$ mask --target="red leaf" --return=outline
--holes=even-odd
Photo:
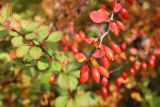
[[[97,51],[92,54],[92,57],[96,58],[100,58],[104,56],[105,55],[103,51],[99,49]]]
[[[99,11],[93,11],[90,13],[90,17],[92,21],[96,23],[100,23],[104,22],[108,19],[109,13],[106,11],[102,9],[97,10]]]
[[[108,20],[109,14],[106,10],[102,9],[99,9],[98,11],[100,14],[103,19],[104,17],[104,20]]]
[[[76,59],[80,62],[82,62],[86,60],[86,56],[82,53],[79,53],[75,55]]]
[[[120,11],[122,7],[121,3],[116,1],[113,1],[112,6],[112,10],[116,13]]]

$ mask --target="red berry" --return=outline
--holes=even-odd
[[[76,45],[71,45],[71,49],[74,54],[75,54],[79,53],[78,49]]]
[[[149,66],[151,67],[155,67],[155,60],[149,60]]]
[[[124,41],[121,45],[121,48],[123,51],[126,50],[126,46],[127,47],[125,42]]]
[[[127,73],[125,72],[122,73],[122,77],[125,81],[127,78]]]
[[[95,68],[93,68],[92,71],[92,79],[97,83],[99,83],[100,79],[100,75],[97,69]]]
[[[120,21],[116,21],[116,23],[117,27],[121,30],[125,30],[126,28],[124,24]]]
[[[10,60],[11,59],[12,59],[16,58],[16,54],[15,50],[11,50],[9,53]]]
[[[155,55],[152,54],[149,58],[149,60],[156,60],[156,59]]]
[[[121,53],[121,49],[120,48],[116,43],[112,41],[111,43],[110,41],[110,44],[112,49],[115,53],[120,54]]]
[[[156,48],[158,49],[155,49],[155,52],[156,56],[160,57],[160,48]]]
[[[142,62],[141,69],[145,71],[147,70],[147,66],[146,62]]]
[[[108,85],[108,79],[105,77],[103,77],[101,83],[103,87],[104,85],[104,87]]]
[[[80,73],[89,72],[89,68],[88,65],[84,65],[81,69]]]
[[[55,76],[56,75],[52,74],[49,80],[50,85],[53,85],[54,84]]]
[[[130,18],[129,17],[129,14],[127,10],[123,7],[120,12],[121,16],[126,19]]]
[[[82,31],[79,31],[80,38],[83,40],[87,37],[86,36],[84,32],[85,31],[80,30]]]
[[[101,90],[102,96],[105,98],[107,96],[108,92],[106,87],[102,87]]]
[[[87,82],[89,78],[89,72],[84,72],[80,74],[80,75],[79,81],[81,84]]]
[[[119,88],[122,84],[121,78],[118,77],[116,80],[116,84]]]
[[[109,74],[108,70],[106,70],[103,66],[99,66],[98,69],[99,74],[105,77],[109,78]]]
[[[115,22],[111,21],[110,23],[109,21],[109,28],[113,33],[115,36],[118,36],[119,30],[118,32],[118,27]]]
[[[109,66],[109,62],[107,58],[105,57],[104,56],[101,60],[102,66],[106,68],[104,69],[107,69],[108,71]]]
[[[129,70],[129,73],[132,75],[136,74],[135,73],[134,67],[133,69],[132,66]]]
[[[106,46],[103,46],[104,51],[105,53],[105,57],[106,55],[107,59],[113,61],[114,59],[114,55],[112,50]]]
[[[135,61],[134,64],[134,68],[135,70],[139,70],[141,66],[141,63],[139,61]]]

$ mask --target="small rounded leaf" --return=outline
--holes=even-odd
[[[21,58],[27,55],[29,50],[29,46],[21,46],[17,48],[16,52],[16,56],[19,58]]]
[[[51,33],[46,41],[49,42],[53,43],[56,42],[60,41],[62,39],[63,33],[60,31],[56,31]]]
[[[42,52],[41,48],[37,47],[31,47],[29,51],[29,55],[34,59],[39,59],[41,57],[42,53]]]
[[[11,41],[11,43],[14,47],[18,47],[22,45],[23,45],[23,41],[24,41],[23,37],[19,36],[15,36],[17,37],[13,37]]]
[[[37,66],[39,70],[44,70],[48,68],[49,66],[48,61],[46,60],[40,60],[37,62]]]

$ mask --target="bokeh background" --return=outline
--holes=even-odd
[[[105,31],[107,25],[103,24],[97,25],[92,22],[89,17],[89,13],[93,10],[98,9],[105,6],[108,11],[111,11],[111,4],[112,0],[0,0],[0,7],[6,3],[10,3],[13,9],[13,12],[11,17],[15,20],[29,20],[38,22],[48,26],[52,25],[54,30],[62,30],[66,35],[69,31],[69,27],[73,22],[76,30],[82,30],[86,32],[87,36],[93,37],[97,37],[99,31]],[[3,60],[4,54],[10,50],[10,42],[1,40],[0,45],[0,107],[47,107],[54,106],[54,102],[56,94],[52,91],[47,88],[42,89],[36,77],[39,73],[34,67],[30,67],[30,69],[22,68],[17,67],[18,61],[13,63],[7,60]],[[156,62],[156,66],[154,69],[150,69],[146,72],[139,71],[135,77],[131,76],[125,83],[124,87],[118,89],[113,82],[115,78],[120,74],[118,72],[111,76],[109,80],[112,84],[107,88],[113,93],[108,95],[105,100],[99,95],[97,95],[97,103],[91,107],[134,107],[160,107],[160,58],[158,58]],[[125,7],[128,9],[130,16],[129,20],[122,20],[126,24],[127,30],[119,35],[120,38],[111,38],[119,43],[125,41],[128,45],[126,46],[130,49],[135,48],[146,53],[150,51],[154,47],[160,47],[160,0],[134,0],[134,5],[129,5],[125,4]],[[86,54],[92,51],[92,47],[87,46],[82,46],[80,50],[85,50]],[[115,66],[119,66],[113,64],[111,68],[115,68]],[[121,0],[122,4],[125,1]]]

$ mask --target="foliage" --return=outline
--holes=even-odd
[[[1,92],[0,96],[0,106],[5,107],[11,106],[15,107],[22,106],[33,106],[37,107],[41,106],[70,107],[97,107],[101,106],[116,107],[126,107],[129,105],[133,107],[137,106],[142,107],[158,107],[160,98],[159,95],[160,91],[158,83],[159,83],[160,70],[159,66],[160,58],[160,45],[159,41],[160,36],[159,21],[160,14],[158,11],[158,7],[154,6],[157,1],[141,0],[143,1],[129,0],[123,0],[119,1],[113,0],[103,1],[95,0],[67,0],[65,1],[61,0],[57,1],[51,0],[39,0],[31,1],[27,0],[17,1],[19,0],[8,1],[2,0],[0,3],[0,63],[1,61],[0,70],[0,88]],[[153,13],[155,16],[153,19]]]

